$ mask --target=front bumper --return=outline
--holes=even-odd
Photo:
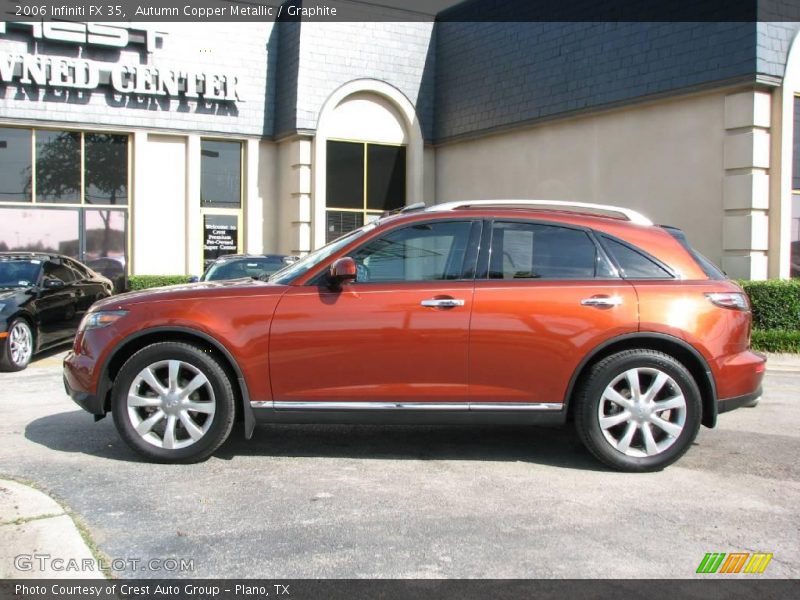
[[[104,386],[98,385],[98,389],[93,391],[89,383],[90,379],[90,372],[82,361],[86,359],[71,352],[64,359],[63,383],[66,392],[79,407],[97,416],[104,416],[106,412],[105,407],[105,394]]]

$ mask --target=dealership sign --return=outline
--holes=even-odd
[[[103,63],[86,59],[36,54],[0,52],[0,82],[64,89],[93,90],[102,85],[109,85],[116,93],[150,96],[179,97],[194,99],[202,97],[206,100],[235,102],[240,100],[237,76],[231,73],[214,73],[192,69]],[[151,55],[164,35],[153,30],[128,28],[98,23],[67,23],[0,22],[0,35],[5,34],[9,28],[25,30],[33,39],[123,50],[129,46],[140,46]]]

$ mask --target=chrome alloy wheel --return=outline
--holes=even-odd
[[[15,323],[9,333],[9,352],[11,361],[18,367],[23,367],[30,361],[33,349],[33,337],[29,326],[25,322],[20,320]]]
[[[687,413],[686,400],[681,389],[674,379],[657,368],[631,368],[615,377],[605,389],[598,407],[598,417],[601,430],[607,442],[618,451],[628,456],[637,458],[657,455],[672,447],[684,429]]]
[[[140,371],[133,380],[128,391],[127,406],[130,421],[137,434],[150,444],[167,450],[185,448],[200,440],[210,428],[215,414],[216,400],[210,381],[198,368],[186,362],[178,360],[164,360],[151,364]]]

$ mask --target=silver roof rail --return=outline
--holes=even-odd
[[[466,207],[495,206],[549,206],[561,209],[582,209],[607,212],[619,214],[631,222],[640,225],[653,226],[652,221],[637,211],[627,208],[616,206],[592,203],[554,200],[466,200],[433,205],[427,209],[429,212],[448,211]]]

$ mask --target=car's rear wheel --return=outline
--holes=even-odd
[[[235,418],[235,400],[231,381],[219,360],[199,347],[181,342],[163,342],[150,345],[138,351],[124,364],[115,381],[112,392],[112,411],[115,424],[121,436],[135,450],[153,462],[184,463],[198,462],[210,456],[229,436]]]
[[[698,386],[685,366],[669,355],[652,350],[641,349],[624,351],[607,357],[593,366],[576,395],[575,424],[583,443],[599,460],[616,469],[633,472],[639,472],[659,470],[674,462],[686,452],[698,433],[701,420],[701,401]]]
[[[5,371],[19,371],[25,369],[30,362],[33,355],[34,343],[34,337],[29,323],[25,319],[18,318],[13,321],[9,329],[0,353],[0,370]]]

